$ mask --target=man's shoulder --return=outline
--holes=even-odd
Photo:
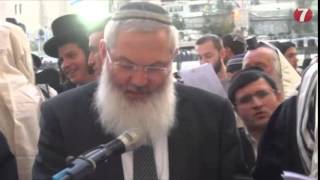
[[[177,83],[176,86],[176,93],[177,91],[178,98],[187,99],[193,101],[205,102],[210,101],[216,103],[216,104],[225,103],[228,101],[226,98],[220,96],[210,92],[197,88],[181,84],[182,83]]]
[[[67,104],[71,105],[81,101],[86,101],[92,98],[97,87],[97,82],[93,82],[89,83],[80,87],[74,88],[64,92],[52,98],[45,102],[44,101],[44,106],[49,105],[60,105]]]

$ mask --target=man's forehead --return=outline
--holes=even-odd
[[[257,56],[261,56],[268,57],[275,59],[277,55],[277,52],[276,54],[275,50],[272,49],[267,47],[260,47],[255,50],[253,51],[255,52]]]
[[[236,93],[236,95],[243,95],[243,93],[254,93],[255,91],[264,90],[272,90],[272,88],[268,82],[263,78],[260,78],[256,80],[251,82],[239,89]]]
[[[132,46],[134,46],[131,48],[136,48],[140,46],[153,47],[157,47],[170,46],[170,40],[169,36],[167,32],[163,30],[156,30],[158,31],[146,32],[141,32],[137,31],[131,32],[123,31],[119,32],[115,43],[115,47]]]
[[[261,61],[265,61],[263,62],[270,60],[276,61],[277,59],[277,53],[273,50],[269,48],[263,47],[259,47],[261,48],[256,48],[258,49],[248,51],[244,59],[247,61],[250,60]]]
[[[219,51],[217,50],[219,49],[217,49],[212,41],[208,41],[200,45],[196,45],[196,49],[198,52],[199,53],[211,53],[211,54]]]
[[[59,53],[62,52],[66,52],[75,50],[79,49],[82,50],[77,43],[69,42],[71,43],[67,43],[58,47],[58,51]]]

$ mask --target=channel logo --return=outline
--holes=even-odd
[[[309,22],[311,21],[313,17],[313,13],[311,9],[307,8],[297,8],[294,12],[293,17],[294,15],[294,19],[298,22],[302,22],[301,23],[305,22]]]

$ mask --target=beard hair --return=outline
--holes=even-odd
[[[222,68],[222,64],[220,59],[220,55],[217,62],[214,66],[215,72],[218,73],[220,72]]]
[[[106,65],[105,65],[101,74],[98,87],[95,96],[95,106],[99,114],[99,121],[105,133],[117,136],[128,130],[138,130],[139,135],[141,135],[141,143],[145,144],[156,141],[159,138],[168,136],[175,122],[175,115],[176,99],[174,86],[172,76],[169,75],[164,85],[158,90],[142,101],[133,101],[126,98],[122,90],[116,87],[113,83],[107,71]]]

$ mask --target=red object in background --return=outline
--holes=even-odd
[[[297,8],[294,13],[293,15],[295,20],[298,22],[308,22],[312,20],[313,14],[312,10],[307,8]]]

